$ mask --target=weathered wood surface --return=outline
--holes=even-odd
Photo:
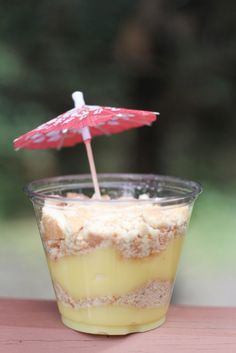
[[[133,334],[126,336],[109,337],[105,336],[97,336],[79,333],[67,328],[61,323],[56,305],[53,301],[15,300],[2,299],[0,302],[0,353],[21,353],[32,352],[36,353],[40,352],[47,353],[95,353],[155,353],[180,353],[205,352],[236,353],[236,308],[215,308],[203,307],[171,306],[166,323],[162,327],[145,333]]]

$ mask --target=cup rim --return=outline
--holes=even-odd
[[[102,204],[111,203],[122,203],[124,204],[132,202],[139,203],[147,203],[154,202],[161,205],[169,205],[188,202],[196,199],[198,195],[202,192],[202,187],[200,183],[182,178],[165,175],[151,174],[139,174],[117,173],[106,173],[104,174],[98,174],[98,180],[110,180],[111,182],[116,180],[130,182],[137,182],[142,180],[164,182],[170,186],[174,184],[185,191],[183,195],[177,196],[170,196],[161,198],[153,197],[146,199],[140,199],[134,198],[133,200],[129,199],[112,199],[108,200],[100,199],[92,199],[84,200],[73,198],[64,197],[60,195],[51,195],[45,194],[46,188],[43,188],[43,185],[54,185],[64,181],[77,181],[78,187],[81,182],[81,187],[85,186],[82,181],[87,181],[87,185],[92,188],[93,187],[91,175],[89,174],[69,175],[46,178],[36,180],[29,183],[23,189],[30,199],[46,200],[45,199],[70,203],[70,202],[77,203],[104,203]]]

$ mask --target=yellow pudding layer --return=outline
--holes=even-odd
[[[133,332],[142,332],[159,326],[164,322],[166,313],[169,305],[167,305],[157,308],[137,308],[109,306],[111,305],[81,309],[73,309],[66,306],[59,302],[58,304],[59,310],[62,316],[62,321],[68,326],[76,330],[90,333],[114,335],[119,334],[125,334]]]
[[[89,297],[91,298],[109,295],[124,295],[131,291],[135,290],[148,282],[156,279],[169,281],[173,281],[175,277],[178,262],[183,242],[183,237],[179,237],[171,240],[166,249],[157,254],[146,257],[135,259],[122,257],[115,248],[98,248],[91,252],[83,255],[77,255],[65,256],[55,260],[48,258],[49,267],[53,281],[59,284],[72,298],[77,299]]]
[[[124,296],[146,285],[147,283],[155,280],[172,282],[175,277],[178,262],[183,242],[183,237],[179,237],[170,241],[166,248],[159,253],[147,257],[139,258],[125,258],[114,248],[98,248],[86,254],[78,255],[65,256],[55,260],[48,258],[48,262],[51,273],[52,280],[60,286],[66,294],[74,300],[95,298],[99,298],[105,296]],[[141,308],[129,305],[112,305],[104,302],[104,305],[96,305],[84,308],[74,307],[59,301],[58,304],[59,310],[62,316],[62,321],[68,326],[76,330],[90,333],[105,334],[124,334],[132,332],[142,332],[159,326],[164,322],[169,303],[165,302],[163,305],[156,307],[147,306]]]

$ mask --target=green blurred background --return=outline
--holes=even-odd
[[[87,104],[107,105],[159,111],[161,116],[151,129],[146,127],[110,137],[97,137],[93,143],[98,172],[134,172],[168,174],[196,180],[202,183],[204,191],[196,203],[177,278],[173,299],[175,303],[203,305],[236,305],[236,239],[235,235],[236,221],[236,137],[235,101],[236,85],[236,4],[234,0],[140,0],[98,1],[94,0],[8,1],[1,0],[0,45],[0,217],[0,297],[15,297],[52,298],[53,294],[31,204],[21,190],[24,184],[34,179],[65,174],[87,173],[88,169],[84,146],[80,145],[59,151],[14,151],[12,144],[13,139],[72,107],[71,93],[75,90],[83,90]]]

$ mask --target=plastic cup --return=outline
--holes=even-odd
[[[93,198],[93,187],[90,175],[67,176],[45,179],[32,182],[25,189],[33,203],[40,234],[45,251],[59,310],[63,323],[74,330],[88,333],[110,335],[120,335],[135,332],[143,332],[160,326],[165,320],[171,297],[180,255],[186,230],[189,222],[194,201],[201,191],[201,187],[198,183],[173,177],[153,175],[104,174],[98,176],[102,196],[100,200]]]

